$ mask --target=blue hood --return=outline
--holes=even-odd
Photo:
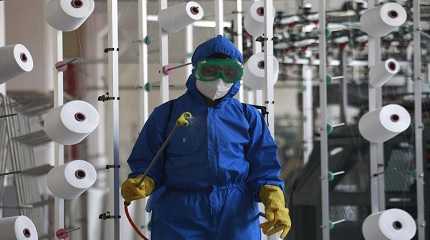
[[[192,57],[192,61],[193,69],[192,73],[189,77],[186,84],[188,90],[192,95],[196,95],[200,96],[196,87],[195,70],[198,62],[203,60],[216,53],[221,53],[230,57],[231,58],[243,63],[243,59],[242,55],[238,49],[234,45],[231,41],[224,37],[219,35],[199,45],[195,51]],[[230,90],[224,98],[231,98],[235,96],[238,92],[240,88],[240,80],[232,86]]]

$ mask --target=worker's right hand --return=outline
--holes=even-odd
[[[259,193],[260,200],[261,200],[265,207],[265,215],[267,222],[261,224],[261,226],[263,233],[269,236],[278,232],[282,232],[281,237],[283,240],[287,235],[290,230],[291,226],[291,220],[289,214],[289,209],[285,207],[284,193],[280,187],[276,186],[268,185],[263,185]]]
[[[125,181],[123,183],[121,188],[121,192],[125,202],[130,203],[135,200],[141,199],[146,197],[150,195],[153,191],[155,187],[155,183],[153,179],[149,177],[145,177],[141,186],[138,186],[139,183],[141,179],[139,176],[134,178],[129,178]]]

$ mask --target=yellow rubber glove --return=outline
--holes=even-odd
[[[121,190],[122,195],[126,202],[131,203],[132,201],[144,198],[150,195],[153,191],[155,187],[155,183],[153,179],[149,177],[145,177],[143,182],[141,186],[138,186],[139,181],[140,183],[141,177],[137,177],[133,178],[129,178],[125,181],[124,181],[122,185]]]
[[[285,238],[287,235],[291,227],[291,220],[289,214],[289,209],[285,207],[285,203],[283,191],[280,187],[270,185],[266,185],[261,187],[259,194],[261,200],[265,207],[265,217],[268,221],[260,225],[264,234],[269,236],[281,231],[281,238]]]

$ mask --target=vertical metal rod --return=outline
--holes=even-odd
[[[266,99],[265,104],[269,113],[268,122],[270,131],[273,137],[275,136],[274,121],[274,103],[275,105],[274,98],[274,86],[273,81],[274,83],[273,65],[271,63],[273,56],[273,17],[274,15],[273,0],[265,0],[264,11],[265,9],[265,37],[267,38],[265,44],[265,80],[266,78],[265,95]]]
[[[255,104],[258,105],[262,106],[264,102],[263,97],[264,99],[264,91],[262,90],[255,90],[254,92],[255,100]],[[262,44],[260,41],[256,41],[256,40],[258,36],[253,36],[253,50],[254,54],[262,52]],[[254,2],[258,1],[259,0],[254,0]]]
[[[321,189],[322,229],[322,240],[330,240],[330,225],[329,196],[328,165],[328,137],[327,126],[328,122],[327,109],[327,78],[326,80],[327,72],[327,51],[326,28],[326,17],[327,1],[325,0],[321,0],[319,8],[319,21],[320,25],[319,30],[319,52],[320,64],[319,69],[320,77],[320,107],[321,121],[320,128],[321,138],[320,142],[321,160]]]
[[[427,70],[426,77],[425,81],[427,81],[424,83],[428,83],[430,80],[430,63],[428,63],[427,66]]]
[[[253,90],[255,99],[255,104],[260,106],[263,105],[264,100],[263,99],[263,90]],[[256,54],[260,52],[262,52],[262,46],[261,42],[257,41],[256,42],[256,37],[253,37],[253,53]]]
[[[268,126],[272,136],[275,138],[274,117],[275,113],[274,86],[274,76],[273,71],[274,67],[272,63],[273,55],[273,33],[274,17],[274,13],[273,0],[264,0],[264,16],[265,34],[266,40],[264,45],[265,49],[264,53],[265,79],[265,105],[269,113],[268,118]],[[278,237],[272,236],[267,239],[275,240],[280,238]]]
[[[348,63],[348,47],[347,47],[342,50],[342,73],[343,79],[341,79],[342,89],[342,97],[341,116],[341,122],[348,123],[348,83],[347,79]]]
[[[255,104],[261,106],[263,106],[264,102],[264,91],[262,90],[255,90]]]
[[[303,123],[303,139],[304,145],[303,158],[303,162],[305,165],[308,161],[313,148],[313,83],[312,85],[313,74],[312,65],[302,65],[303,84],[304,86],[302,100],[303,98],[303,118],[304,116]]]
[[[58,107],[62,105],[64,101],[63,86],[63,72],[57,70],[53,68],[57,76],[54,83],[54,108]],[[54,201],[54,209],[55,229],[64,228],[64,199],[58,198],[56,197]],[[54,143],[55,158],[55,166],[59,166],[64,164],[64,146],[58,143]],[[61,31],[57,31],[57,34],[56,41],[57,39],[56,58],[57,61],[63,61],[63,34]]]
[[[243,52],[243,26],[242,22],[243,16],[242,10],[243,12],[242,0],[236,0],[236,30],[237,34],[236,39],[236,45],[238,49],[242,54]],[[239,99],[242,103],[244,100],[244,95],[243,82],[241,79],[241,86],[239,92]]]
[[[148,36],[147,13],[147,0],[138,0],[138,16],[139,35],[138,39],[140,39],[139,44],[139,104],[139,108],[138,127],[139,131],[143,126],[148,118],[149,110],[149,103],[148,92],[145,87],[148,83],[148,48],[148,44],[145,40]],[[149,220],[150,216],[145,210],[147,202],[146,199],[142,201],[139,201],[137,207],[135,208],[136,212],[136,216],[138,216],[141,224],[144,226],[144,230],[148,229]]]
[[[185,62],[187,63],[191,62],[192,58],[194,42],[193,39],[193,29],[194,29],[192,24],[191,24],[186,27],[186,34],[185,38],[186,42],[186,58]],[[188,65],[186,68],[186,79],[191,75],[193,67],[191,66],[193,65]]]
[[[223,4],[223,0],[216,0],[214,1],[215,7],[215,23],[216,21],[215,34],[218,35],[224,35],[224,17]]]
[[[385,191],[384,174],[376,174],[384,171],[384,166],[383,143],[370,143],[370,166],[371,188],[371,203],[372,213],[378,212],[385,209]],[[368,55],[369,69],[376,65],[381,59],[381,39],[369,36],[369,53]],[[382,107],[382,88],[374,88],[369,84],[369,111],[372,111],[381,107]],[[369,9],[375,7],[375,0],[369,0],[368,5],[369,5]],[[372,81],[372,76],[368,76],[370,77],[369,82]]]
[[[250,90],[248,94],[249,98],[248,100],[250,104],[254,104],[262,106],[263,104],[263,90]],[[253,54],[258,54],[256,53],[262,52],[262,43],[256,40],[258,36],[253,36]],[[260,203],[259,206],[260,211],[264,211],[264,205]],[[266,240],[270,238],[269,237],[263,234],[262,235],[262,240]],[[264,12],[267,13],[267,10],[266,7]],[[258,1],[259,0],[254,0],[254,2]],[[268,65],[266,64],[265,64],[266,66]],[[264,78],[267,79],[267,78],[268,77]]]
[[[147,0],[138,0],[139,30],[139,35],[138,39],[140,39],[139,44],[139,85],[138,83],[139,89],[139,104],[142,104],[139,108],[139,127],[143,127],[144,122],[147,120],[149,111],[148,96],[148,92],[144,89],[148,82],[148,46],[144,39],[148,37],[147,22]]]
[[[108,47],[113,51],[108,51],[108,67],[109,91],[115,99],[109,102],[112,114],[112,125],[113,157],[113,165],[116,166],[120,166],[119,145],[119,78],[118,71],[119,65],[118,58],[119,54],[118,43],[118,0],[107,0],[108,8],[107,7],[108,24],[109,28],[108,37]],[[119,220],[120,212],[120,175],[119,168],[115,167],[114,170],[113,192],[114,196],[114,234],[113,238],[116,240],[120,240],[120,218]]]
[[[169,42],[168,33],[164,31],[164,30],[160,28],[160,50],[161,48],[160,55],[161,67],[167,66],[169,63]],[[169,76],[166,74],[161,74],[160,93],[161,103],[166,103],[169,99]],[[160,0],[160,8],[161,10],[167,8],[168,6],[167,0]]]
[[[250,104],[254,104],[255,102],[255,92],[251,90],[249,90],[247,94],[247,103]]]
[[[414,79],[414,99],[415,107],[414,111],[415,117],[415,149],[416,171],[417,195],[417,212],[418,240],[425,240],[425,219],[424,184],[423,154],[423,127],[422,116],[422,100],[423,82],[422,63],[421,56],[422,58],[421,47],[421,0],[413,0],[413,5],[414,38]]]
[[[255,99],[254,100],[256,105],[263,105],[263,90],[253,90],[253,95]],[[258,54],[256,53],[262,52],[262,43],[256,40],[258,36],[253,36],[253,54]],[[254,0],[254,2],[258,1],[259,0]]]
[[[264,105],[264,91],[262,90],[256,90],[255,93],[255,104],[260,106]]]

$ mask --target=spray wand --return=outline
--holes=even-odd
[[[137,185],[139,187],[141,187],[144,181],[144,179],[147,175],[149,171],[160,158],[160,157],[164,151],[174,134],[178,127],[186,127],[190,125],[190,121],[193,115],[189,112],[183,112],[176,121],[175,125],[171,131],[169,133],[165,141],[164,141],[159,149],[142,175],[141,179]],[[128,207],[131,203],[129,202],[124,202],[124,205],[125,213],[129,222],[133,228],[140,237],[145,240],[148,240],[136,225],[129,214]]]

